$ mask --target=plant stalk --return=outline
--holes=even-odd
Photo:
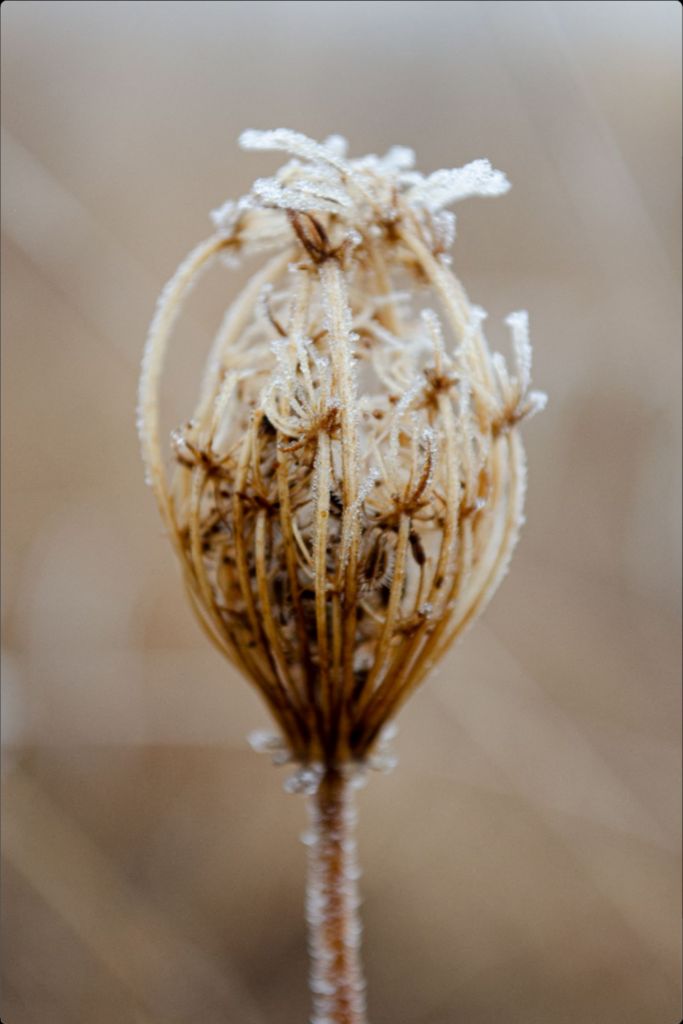
[[[356,818],[353,797],[352,781],[334,769],[328,769],[321,781],[317,792],[309,798],[311,829],[306,841],[309,848],[309,867],[306,904],[311,962],[310,983],[313,1000],[312,1024],[366,1024],[365,1003],[365,985],[360,958],[361,925],[358,910],[360,905],[354,829]]]

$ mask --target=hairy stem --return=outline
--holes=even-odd
[[[333,769],[329,769],[309,802],[311,829],[309,840],[309,871],[307,893],[307,913],[311,962],[310,982],[313,999],[312,1024],[366,1024],[364,981],[360,959],[361,926],[358,913],[359,901],[354,831],[355,815],[351,782]]]

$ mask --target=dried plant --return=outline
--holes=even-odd
[[[256,180],[249,194],[214,211],[215,233],[191,253],[165,288],[149,333],[140,388],[140,429],[146,469],[183,571],[189,599],[207,636],[262,694],[280,731],[254,736],[254,745],[298,766],[286,788],[309,793],[312,818],[308,898],[315,1024],[360,1024],[365,1018],[352,821],[352,790],[366,767],[387,767],[387,726],[443,654],[488,603],[506,570],[521,525],[526,471],[518,424],[544,404],[544,395],[529,390],[531,354],[526,313],[508,316],[515,361],[511,372],[500,354],[490,353],[482,328],[484,312],[470,305],[446,254],[453,240],[455,219],[444,207],[470,195],[499,195],[509,188],[506,177],[483,160],[425,177],[413,169],[413,152],[396,146],[381,158],[346,159],[344,140],[334,135],[321,144],[288,130],[243,133],[240,142],[246,149],[283,150],[292,157],[272,178]],[[194,415],[171,436],[176,468],[167,481],[160,439],[159,384],[169,335],[182,302],[201,271],[220,255],[228,261],[252,252],[272,253],[229,309],[213,344]]]

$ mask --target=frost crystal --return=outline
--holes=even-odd
[[[316,793],[322,777],[324,773],[324,769],[322,765],[313,765],[299,768],[284,782],[284,788],[286,792],[308,795],[312,795]]]
[[[245,252],[278,247],[282,242],[282,234],[270,211],[283,210],[301,214],[332,213],[349,229],[345,235],[355,243],[364,235],[381,237],[383,224],[395,223],[401,216],[396,202],[409,207],[439,245],[443,259],[455,236],[455,216],[443,208],[471,195],[494,196],[506,192],[510,185],[503,173],[493,169],[487,160],[476,160],[459,169],[440,170],[426,176],[414,170],[415,153],[406,146],[393,146],[383,157],[373,155],[352,159],[346,157],[347,143],[341,136],[333,135],[320,143],[288,128],[262,131],[252,129],[242,133],[239,141],[243,149],[288,153],[292,159],[271,178],[257,178],[249,194],[236,201],[230,199],[211,214],[214,225],[225,238],[232,237]]]
[[[434,212],[454,202],[473,196],[495,196],[503,194],[509,190],[510,184],[503,173],[492,168],[488,160],[477,160],[459,169],[436,171],[421,182],[415,185],[410,194],[410,200]]]
[[[515,360],[520,389],[526,390],[530,382],[532,353],[529,335],[528,313],[524,311],[519,311],[509,315],[505,322],[511,329]]]

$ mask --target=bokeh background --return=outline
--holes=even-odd
[[[488,156],[514,183],[504,199],[468,201],[459,207],[455,265],[473,300],[488,309],[491,340],[504,345],[503,317],[512,309],[530,309],[538,385],[550,395],[549,409],[526,428],[530,467],[527,525],[512,570],[487,614],[401,716],[397,771],[374,778],[360,796],[366,960],[372,1024],[665,1024],[679,1019],[680,241],[681,6],[673,2],[247,2],[7,2],[2,6],[3,130],[3,395],[4,1009],[5,1024],[293,1024],[307,1019],[302,799],[282,793],[283,773],[247,749],[246,732],[268,723],[258,700],[209,647],[192,619],[142,471],[134,428],[136,382],[143,341],[158,292],[183,255],[209,231],[208,211],[278,165],[276,156],[240,153],[235,140],[242,128],[289,126],[319,137],[340,131],[357,155],[401,143],[415,147],[424,171]],[[191,409],[193,374],[240,277],[218,272],[196,293],[181,326],[168,396],[169,424]]]

